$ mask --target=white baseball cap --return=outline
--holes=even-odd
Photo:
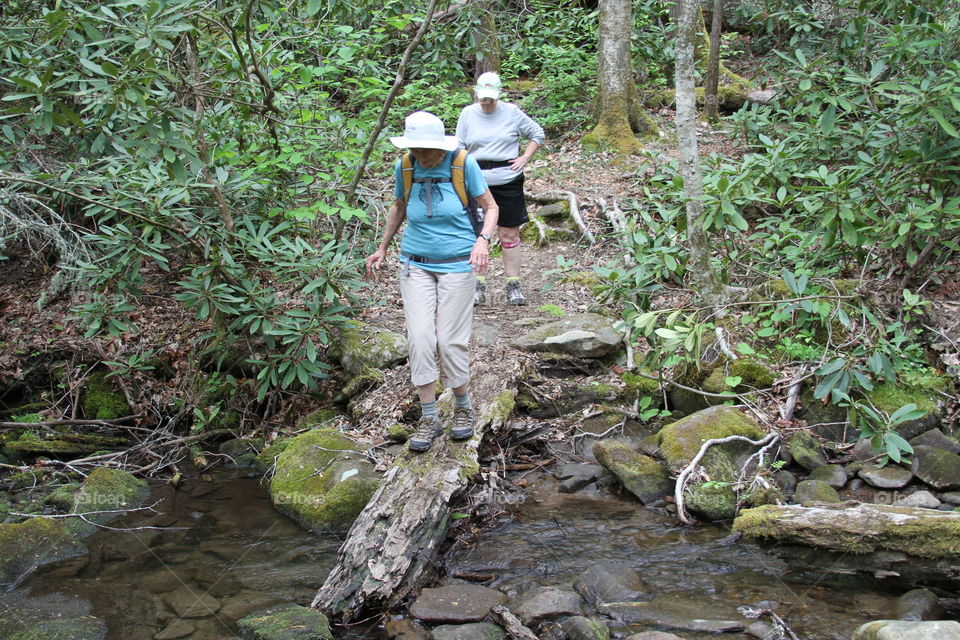
[[[490,72],[485,72],[478,77],[474,90],[477,99],[482,99],[487,98],[498,99],[501,92],[502,86],[501,80],[497,73]]]
[[[418,111],[407,116],[405,120],[404,136],[390,137],[391,142],[399,148],[416,148],[439,149],[450,151],[458,149],[458,142],[456,136],[446,136],[443,122],[436,115],[423,111]]]

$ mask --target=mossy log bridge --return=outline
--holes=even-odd
[[[478,446],[485,435],[494,431],[504,423],[513,410],[519,370],[491,348],[473,358],[471,387],[474,404],[479,409],[474,437],[464,442],[451,442],[445,424],[445,435],[437,439],[429,451],[421,454],[403,453],[385,474],[377,490],[355,521],[338,553],[338,560],[313,600],[312,607],[343,621],[356,620],[362,612],[391,608],[424,585],[433,575],[438,549],[445,538],[450,515],[450,501],[468,485],[479,471]]]

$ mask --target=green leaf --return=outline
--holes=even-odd
[[[952,137],[960,137],[960,132],[947,120],[942,112],[938,109],[931,107],[928,111],[930,114],[938,123],[945,132]]]
[[[917,405],[914,403],[908,403],[895,411],[890,417],[890,422],[893,426],[907,421],[919,419],[926,415],[926,411],[917,409]]]
[[[737,387],[742,381],[742,376],[729,376],[724,379],[725,384],[730,387],[733,388]]]
[[[737,352],[743,355],[753,355],[757,352],[748,344],[743,342],[739,342],[736,347]]]

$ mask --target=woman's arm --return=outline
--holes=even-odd
[[[396,233],[406,217],[406,201],[400,198],[396,198],[388,214],[386,223],[384,229],[383,237],[376,251],[366,258],[366,269],[368,277],[372,278],[376,278],[376,272],[380,267],[386,256],[386,252]]]
[[[481,233],[488,236],[492,234],[498,225],[499,209],[489,189],[487,189],[477,197],[478,204],[484,209],[484,223]],[[485,238],[478,236],[471,254],[470,263],[477,274],[483,274],[489,262],[489,243]]]

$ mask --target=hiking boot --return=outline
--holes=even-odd
[[[477,280],[474,298],[474,306],[480,305],[484,305],[486,303],[485,290],[485,284]]]
[[[470,438],[474,434],[473,419],[473,410],[465,407],[456,407],[454,411],[453,425],[451,431],[451,438],[454,440],[464,440]]]
[[[527,304],[527,301],[522,292],[519,281],[509,281],[506,287],[507,303],[511,305],[516,305],[521,306]]]
[[[408,439],[408,447],[410,451],[419,452],[427,451],[436,437],[441,434],[442,430],[441,424],[438,416],[423,416],[418,422],[416,432]]]

